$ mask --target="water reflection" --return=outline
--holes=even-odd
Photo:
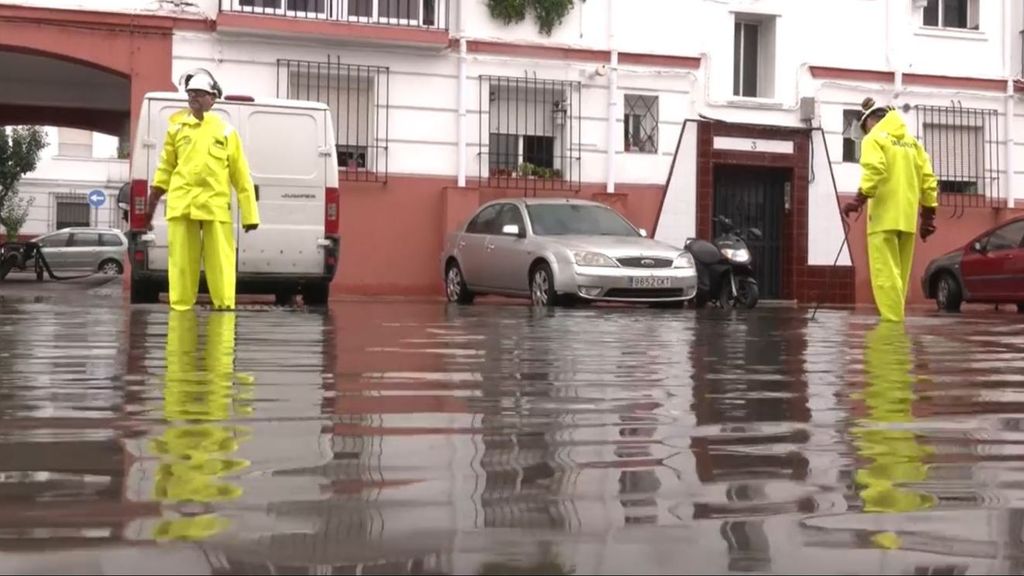
[[[276,310],[169,314],[161,309],[111,307],[79,315],[43,306],[0,310],[0,355],[0,572],[122,572],[149,566],[149,557],[187,573],[462,573],[862,573],[1019,572],[1024,558],[1024,470],[1021,466],[1024,347],[1017,325],[997,318],[943,317],[911,321],[907,332],[876,328],[847,313],[822,311],[812,323],[804,312],[771,310],[680,312],[622,309],[533,310],[528,307],[340,303],[328,313]]]
[[[209,315],[205,346],[201,353],[199,346],[199,322],[195,311],[171,311],[168,318],[166,352],[166,371],[163,390],[164,416],[170,425],[150,442],[150,451],[160,458],[153,493],[155,500],[170,504],[191,503],[206,504],[238,499],[244,490],[230,478],[251,465],[248,460],[233,457],[240,445],[252,435],[248,427],[227,423],[236,417],[252,415],[252,377],[235,373],[235,312],[216,312]],[[228,521],[201,505],[202,512],[182,513],[179,517],[162,521],[154,528],[154,537],[159,540],[178,539],[199,540],[220,532],[226,528]]]
[[[908,512],[933,507],[937,501],[934,496],[907,486],[926,481],[929,469],[923,461],[935,451],[919,442],[917,433],[912,430],[901,428],[899,424],[913,424],[912,407],[915,399],[913,365],[910,339],[903,324],[883,322],[867,333],[864,357],[866,380],[865,390],[854,398],[863,400],[867,407],[867,416],[858,421],[858,426],[851,431],[858,453],[867,464],[859,469],[855,476],[866,512]],[[890,548],[897,540],[886,534],[877,541]]]

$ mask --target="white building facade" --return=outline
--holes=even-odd
[[[81,10],[123,32],[122,18],[160,30],[167,48],[153,49],[146,62],[167,56],[154,79],[137,80],[135,61],[127,97],[111,97],[106,108],[127,115],[116,135],[128,136],[137,116],[136,96],[150,89],[167,89],[185,71],[199,66],[211,70],[228,93],[324,101],[333,111],[342,184],[342,268],[335,289],[351,293],[440,293],[439,254],[442,236],[483,201],[502,196],[529,194],[583,196],[607,201],[658,238],[676,243],[713,233],[712,216],[721,213],[767,232],[756,254],[765,298],[846,302],[863,299],[862,239],[856,224],[847,250],[838,207],[844,196],[855,193],[859,176],[856,141],[846,136],[865,96],[901,107],[911,131],[926,143],[935,163],[950,221],[940,218],[940,236],[918,255],[925,259],[1004,218],[1020,194],[1020,149],[1013,136],[1024,126],[1016,99],[1024,10],[1017,1],[801,0],[592,0],[578,2],[549,36],[540,32],[533,16],[509,26],[492,17],[484,0],[202,0],[163,2],[108,0],[100,13],[93,2],[68,2],[50,2],[0,2],[27,11],[46,10],[54,20]],[[23,190],[36,195],[104,188],[113,206],[125,160],[111,159],[88,178],[72,175],[48,161],[25,180]],[[37,200],[29,232],[57,226],[53,202]],[[19,90],[24,100],[53,101],[52,79]]]

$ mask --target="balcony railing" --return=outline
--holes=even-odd
[[[225,12],[274,16],[310,20],[379,25],[436,30],[447,30],[449,26],[449,16],[451,0],[221,0],[221,10]]]

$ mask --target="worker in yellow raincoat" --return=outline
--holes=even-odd
[[[188,310],[194,306],[198,294],[201,262],[205,270],[207,286],[215,309],[231,309],[235,308],[236,266],[235,232],[231,210],[231,185],[236,190],[243,228],[247,233],[259,227],[260,220],[252,179],[238,132],[217,114],[210,113],[216,98],[221,95],[220,87],[209,72],[201,69],[185,76],[185,88],[188,95],[189,110],[183,110],[171,116],[162,152],[152,183],[147,216],[150,222],[161,197],[167,194],[166,211],[168,242],[168,277],[170,306],[176,310]]]
[[[920,215],[920,235],[923,242],[936,231],[935,221],[938,189],[930,158],[921,143],[908,133],[906,124],[895,108],[880,106],[870,97],[863,100],[860,127],[866,135],[862,141],[860,162],[862,173],[857,197],[843,206],[843,217],[860,212],[864,204],[868,204],[867,243],[870,274],[875,302],[883,321],[904,321],[918,221]]]
[[[866,335],[864,358],[866,384],[862,393],[853,394],[854,399],[863,401],[867,410],[867,417],[859,420],[851,432],[860,460],[867,464],[856,471],[855,477],[866,513],[886,513],[903,514],[933,508],[939,500],[933,495],[910,486],[927,481],[929,467],[924,461],[934,454],[934,449],[919,442],[917,433],[904,427],[914,421],[913,410],[915,380],[910,339],[901,323],[881,322]],[[901,538],[892,530],[873,534],[873,543],[884,548],[900,548]]]
[[[203,506],[236,499],[242,495],[242,488],[230,481],[230,476],[248,467],[250,463],[233,455],[250,435],[246,427],[229,423],[230,418],[252,414],[252,377],[234,371],[235,316],[233,312],[214,313],[209,318],[204,356],[199,349],[198,319],[194,310],[180,311],[172,310],[169,317],[166,351],[166,378],[163,392],[164,414],[169,426],[161,435],[150,442],[150,449],[161,459],[155,475],[154,497],[157,501],[171,503],[197,503]],[[156,526],[154,537],[159,540],[201,540],[227,528],[227,520],[213,512],[165,519]]]

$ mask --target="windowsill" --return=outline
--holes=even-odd
[[[624,150],[624,154],[630,155],[653,156],[659,155],[657,151],[629,150]]]
[[[730,96],[726,101],[727,105],[736,107],[760,109],[783,109],[786,104],[773,98],[758,97],[754,98],[748,97]]]
[[[959,39],[982,42],[988,40],[988,36],[985,32],[978,30],[974,30],[954,28],[941,28],[937,27],[921,26],[915,31],[915,35],[925,37],[931,37],[947,39]]]

